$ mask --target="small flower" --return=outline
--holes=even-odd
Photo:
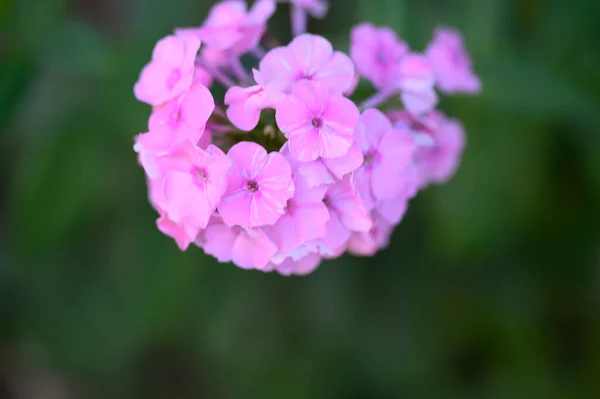
[[[324,236],[314,241],[312,244],[317,247],[322,255],[333,255],[339,253],[345,245],[350,236],[353,231],[364,232],[368,232],[372,227],[372,220],[355,188],[350,176],[348,176],[333,184],[329,185],[323,201],[330,213],[330,218],[326,225],[326,232]]]
[[[288,81],[287,93],[291,90],[296,83],[302,80],[310,80],[321,83],[329,88],[333,93],[342,94],[352,86],[355,74],[353,62],[348,56],[338,51],[334,52],[331,43],[321,36],[306,34],[296,37],[287,47],[279,47],[269,51],[261,61],[259,68],[262,74],[273,77],[283,75]]]
[[[278,105],[276,112],[276,120],[279,127],[289,140],[289,150],[293,157],[303,162],[313,161],[320,157],[325,159],[343,156],[349,151],[353,141],[353,133],[359,118],[359,111],[355,104],[345,97],[330,93],[327,87],[317,82],[301,81],[294,88],[291,95]]]
[[[472,70],[472,62],[464,46],[463,38],[459,31],[455,29],[448,29],[438,28],[435,32],[433,41],[427,46],[426,54],[432,64],[436,77],[438,86],[441,91],[448,94],[459,93],[469,93],[476,94],[481,91],[481,83],[479,79]]]
[[[397,129],[393,129],[390,120],[380,111],[373,109],[368,109],[362,114],[355,138],[356,142],[363,153],[364,162],[360,169],[353,175],[355,183],[367,210],[373,209],[378,201],[390,199],[401,194],[407,183],[406,177],[406,171],[412,160],[414,145],[414,140],[409,132]]]
[[[291,167],[282,155],[276,152],[268,154],[262,146],[251,142],[240,142],[229,149],[228,156],[232,163],[232,168],[228,176],[227,190],[221,201],[218,208],[225,224],[229,226],[238,225],[244,227],[254,227],[272,225],[285,213],[285,206],[294,193],[294,186],[291,176]]]
[[[312,273],[319,265],[321,261],[321,257],[318,254],[310,253],[298,259],[295,259],[288,257],[279,264],[271,263],[261,270],[266,272],[275,270],[282,275],[286,276],[295,275],[306,275]]]
[[[196,56],[200,46],[200,40],[193,36],[167,36],[159,41],[154,48],[151,62],[145,66],[134,88],[134,92],[137,99],[150,105],[157,106],[176,97],[189,89],[194,78],[194,65]]]
[[[367,232],[353,232],[348,240],[347,247],[348,252],[354,255],[361,256],[373,256],[380,250],[387,247],[389,243],[389,239],[395,225],[390,223],[379,215],[375,214],[373,218],[373,227]]]
[[[146,155],[157,156],[165,154],[176,145],[188,142],[195,144],[202,138],[206,124],[215,107],[213,98],[209,90],[201,84],[195,84],[179,98],[172,100],[154,108],[148,122],[149,132],[141,134],[136,138],[135,151]]]
[[[421,114],[434,108],[438,101],[438,97],[434,90],[435,78],[430,62],[425,56],[418,54],[407,54],[399,63],[396,70],[396,83],[401,92],[401,97],[406,108],[410,112],[414,114]]]
[[[189,233],[182,224],[178,224],[171,220],[165,215],[161,213],[161,216],[156,220],[157,227],[162,233],[174,239],[178,246],[181,251],[185,251],[189,245],[194,239],[189,237]]]
[[[442,121],[437,129],[429,134],[433,141],[433,145],[423,147],[418,151],[416,161],[422,183],[423,186],[431,183],[440,184],[445,182],[451,178],[455,173],[459,165],[465,145],[465,135],[464,128],[460,122],[456,120],[450,120],[445,117],[441,113],[437,113]]]
[[[284,213],[273,226],[266,227],[265,230],[270,238],[277,246],[279,252],[288,252],[295,249],[305,242],[321,237],[325,235],[325,225],[329,217],[329,212],[323,202],[323,198],[327,189],[325,186],[313,187],[309,186],[307,181],[303,176],[296,174],[293,179],[295,188],[294,196],[288,200]]]
[[[276,253],[277,247],[260,228],[243,228],[239,226],[234,226],[230,227],[224,224],[216,217],[215,220],[209,224],[203,234],[202,240],[197,242],[203,248],[206,253],[215,257],[220,262],[227,262],[231,261],[238,266],[245,269],[261,269],[267,266],[271,257]]]
[[[375,88],[379,90],[385,89],[394,83],[396,68],[401,59],[409,50],[408,45],[399,39],[396,34],[391,28],[385,27],[377,27],[369,23],[363,23],[351,29],[351,38],[350,53],[358,72],[372,83]]]
[[[176,30],[177,34],[197,36],[208,46],[216,50],[230,53],[234,55],[241,55],[255,48],[258,44],[266,28],[266,23],[275,10],[275,0],[257,0],[249,11],[245,0],[227,0],[214,5],[202,26],[198,28],[181,28]]]
[[[165,171],[162,178],[164,201],[160,206],[175,223],[181,223],[185,220],[191,220],[200,228],[205,228],[211,216],[225,191],[227,182],[226,178],[231,165],[229,159],[221,150],[214,146],[209,146],[206,151],[190,145],[163,157],[160,161],[164,166]]]
[[[238,128],[245,131],[249,131],[255,128],[260,118],[261,110],[268,108],[275,108],[285,97],[283,90],[287,82],[280,78],[276,78],[270,81],[264,78],[258,70],[254,70],[254,77],[257,85],[245,88],[235,86],[230,88],[225,95],[225,104],[229,106],[227,110],[227,115],[232,124]]]

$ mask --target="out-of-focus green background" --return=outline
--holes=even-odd
[[[155,230],[155,213],[147,203],[144,177],[132,150],[133,136],[144,130],[150,107],[136,101],[131,90],[156,41],[176,27],[200,24],[212,0],[1,0],[0,9],[1,246],[0,251],[0,399],[213,398],[600,398],[600,81],[600,3],[596,0],[333,0],[328,18],[310,24],[311,30],[329,36],[339,49],[347,50],[349,27],[363,20],[394,26],[415,50],[424,48],[436,24],[454,25],[463,31],[485,89],[481,96],[443,99],[442,109],[465,123],[469,144],[459,173],[451,182],[418,195],[395,233],[389,249],[368,260],[348,257],[324,263],[316,273],[300,279],[246,271],[211,260],[195,247],[182,254],[172,241]],[[287,6],[281,6],[271,23],[272,32],[284,41],[289,38]]]

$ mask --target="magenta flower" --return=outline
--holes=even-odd
[[[154,107],[153,112],[148,122],[149,132],[141,134],[137,137],[134,148],[136,152],[152,156],[157,156],[165,154],[176,145],[188,142],[195,144],[202,138],[206,124],[215,107],[213,98],[209,90],[201,84],[194,84],[189,91],[183,94],[180,98],[169,101],[161,105]],[[153,169],[149,165],[147,169]]]
[[[433,145],[424,147],[417,152],[417,165],[423,186],[431,183],[440,184],[445,182],[451,178],[455,173],[459,165],[465,145],[465,136],[464,129],[461,123],[456,120],[450,120],[440,113],[437,113],[441,121],[438,128],[429,134],[433,140]]]
[[[401,92],[401,97],[406,108],[410,112],[416,114],[421,114],[434,108],[438,102],[438,98],[434,89],[435,77],[432,67],[429,61],[425,56],[418,54],[407,54],[399,63],[397,69],[397,86]]]
[[[193,240],[189,237],[188,233],[183,225],[176,223],[171,220],[165,215],[161,215],[156,221],[157,227],[162,233],[174,239],[178,246],[181,251],[185,251]]]
[[[394,225],[390,223],[382,217],[375,214],[373,218],[373,227],[367,232],[353,232],[348,240],[347,247],[348,252],[354,255],[361,256],[373,256],[380,250],[385,248],[388,246],[390,237],[394,227]]]
[[[376,89],[383,90],[394,84],[397,70],[397,66],[404,55],[408,53],[409,49],[406,43],[400,40],[392,29],[387,27],[377,27],[369,23],[363,23],[351,29],[351,38],[350,53],[358,72],[372,83]]]
[[[235,55],[241,55],[255,48],[258,44],[266,28],[266,23],[275,10],[275,0],[257,0],[251,9],[247,9],[246,0],[225,0],[213,6],[207,18],[200,28],[181,28],[176,30],[177,34],[197,36],[208,46],[219,51],[225,51]]]
[[[373,109],[368,109],[362,114],[355,139],[363,153],[364,159],[363,166],[354,173],[355,183],[367,210],[372,210],[377,201],[393,198],[401,193],[406,184],[405,172],[412,160],[414,145],[414,140],[409,132],[392,128],[390,120],[380,111]]]
[[[251,142],[240,142],[232,147],[227,153],[232,163],[232,168],[228,176],[227,189],[218,208],[225,224],[229,226],[238,225],[244,227],[254,227],[272,225],[284,214],[287,201],[293,196],[294,186],[291,176],[291,168],[289,164],[281,154],[274,152],[268,154],[262,146]]]
[[[288,87],[286,91],[290,91],[294,84],[302,80],[310,80],[321,83],[329,88],[334,93],[341,94],[350,88],[353,83],[355,72],[352,60],[344,54],[333,50],[331,43],[321,36],[306,34],[296,37],[287,47],[279,47],[269,51],[261,61],[259,68],[262,74],[269,77],[284,76],[288,81]]]
[[[275,108],[285,97],[283,90],[287,82],[283,79],[277,77],[270,81],[264,78],[258,70],[254,70],[254,78],[257,84],[253,86],[245,88],[235,86],[230,88],[227,92],[224,100],[225,104],[229,106],[227,110],[227,115],[232,124],[238,128],[245,131],[249,131],[255,128],[260,118],[261,110],[268,108]]]
[[[200,46],[200,40],[193,36],[167,36],[159,41],[154,48],[151,62],[144,67],[134,88],[134,92],[137,99],[150,105],[157,106],[176,97],[191,87],[194,76],[194,65],[196,56]]]
[[[346,242],[353,231],[364,232],[368,232],[372,227],[372,220],[355,188],[350,175],[333,184],[329,185],[323,201],[327,207],[330,213],[330,218],[326,225],[326,232],[324,236],[314,241],[313,244],[318,248],[320,253],[324,255],[332,255],[338,253],[341,248],[345,247]]]
[[[459,31],[455,29],[446,29],[438,28],[435,32],[433,41],[427,46],[426,54],[430,61],[436,76],[438,86],[441,91],[448,94],[459,93],[469,93],[476,94],[481,91],[481,83],[479,79],[472,70],[472,62],[464,46],[463,38]]]
[[[160,162],[164,164],[163,183],[164,202],[162,207],[171,220],[179,224],[189,218],[201,228],[205,228],[211,216],[225,191],[227,183],[227,174],[231,166],[229,159],[220,149],[211,145],[206,151],[190,145],[162,158]]]
[[[293,179],[295,188],[294,196],[288,200],[284,213],[273,226],[265,227],[265,230],[270,238],[277,246],[279,252],[288,252],[297,248],[302,244],[325,235],[325,225],[329,217],[329,212],[323,202],[323,198],[327,189],[325,186],[314,187],[310,187],[307,181],[303,176],[296,174]]]
[[[298,259],[295,259],[288,257],[279,264],[269,263],[266,267],[261,270],[265,272],[276,271],[282,275],[286,276],[295,275],[306,275],[312,273],[319,265],[321,261],[321,257],[318,254],[310,253]]]
[[[245,269],[261,269],[267,266],[271,257],[277,252],[277,247],[260,228],[250,228],[246,229],[239,226],[228,227],[217,219],[208,225],[203,234],[202,240],[197,241],[207,254],[214,256],[220,262],[227,262],[231,261],[238,266]]]
[[[294,88],[291,95],[279,104],[276,110],[276,120],[279,127],[289,140],[289,149],[292,156],[303,162],[309,162],[320,158],[336,158],[346,154],[352,145],[353,139],[353,133],[359,118],[359,112],[353,102],[343,96],[331,94],[327,87],[317,82],[301,81]]]

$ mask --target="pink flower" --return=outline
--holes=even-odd
[[[321,257],[318,254],[310,253],[299,259],[295,260],[289,257],[282,262],[278,264],[271,263],[264,268],[263,271],[276,271],[282,275],[286,276],[295,275],[306,275],[312,273],[319,265],[321,261]]]
[[[216,218],[208,225],[204,233],[201,241],[197,239],[196,243],[203,247],[204,251],[208,254],[214,256],[220,262],[227,262],[231,261],[238,266],[245,269],[250,269],[254,268],[261,269],[267,266],[271,257],[276,253],[277,247],[260,228],[243,228],[239,226],[228,227]]]
[[[423,147],[417,154],[417,167],[424,185],[431,183],[440,184],[445,182],[451,178],[455,173],[460,163],[461,157],[465,147],[465,135],[463,126],[459,121],[446,119],[443,115],[439,114],[442,120],[438,129],[430,133],[433,142],[432,146]]]
[[[397,85],[401,92],[401,97],[406,108],[410,112],[414,114],[421,114],[434,108],[438,101],[438,97],[434,90],[435,78],[430,62],[425,56],[418,54],[407,54],[400,62],[397,67],[396,73]]]
[[[272,225],[284,214],[287,201],[293,196],[294,186],[291,176],[291,167],[282,155],[276,152],[268,154],[262,146],[252,142],[240,142],[229,150],[228,155],[233,165],[228,177],[227,190],[218,208],[225,224],[229,226],[238,225],[244,227],[254,227]]]
[[[257,85],[245,88],[235,86],[230,88],[225,95],[225,104],[229,106],[227,110],[227,115],[232,124],[238,128],[245,131],[249,131],[255,128],[260,118],[261,110],[268,108],[274,108],[286,97],[282,92],[287,82],[279,78],[276,78],[270,81],[264,78],[259,71],[254,70],[254,77]]]
[[[438,28],[435,32],[434,38],[425,51],[432,65],[436,76],[438,86],[441,91],[448,94],[459,93],[471,93],[475,94],[481,92],[481,83],[479,79],[472,70],[472,62],[464,46],[463,38],[459,31],[455,29],[446,29]]]
[[[329,185],[323,201],[330,213],[330,218],[327,223],[325,236],[314,241],[313,244],[318,248],[320,253],[324,255],[330,255],[337,254],[341,248],[345,246],[346,242],[353,231],[364,232],[368,232],[372,227],[372,220],[355,188],[350,176],[348,176],[333,184]]]
[[[209,146],[206,151],[190,145],[173,152],[159,160],[164,164],[163,187],[164,202],[161,207],[173,222],[180,223],[186,220],[190,220],[200,228],[205,228],[211,216],[225,191],[227,182],[227,174],[231,166],[229,159],[221,150],[214,146]]]
[[[414,140],[409,132],[392,128],[392,124],[384,114],[375,109],[368,109],[362,114],[355,139],[363,153],[364,161],[363,165],[353,176],[358,190],[367,210],[372,210],[377,201],[390,199],[401,194],[406,184],[405,172],[412,161]]]
[[[355,104],[347,98],[330,93],[326,86],[318,82],[301,81],[294,87],[292,94],[278,105],[276,111],[276,120],[279,127],[289,140],[289,151],[297,159],[304,162],[314,161],[318,158],[336,158],[346,154],[352,145],[353,139],[353,133],[359,118],[359,113]]]
[[[176,223],[170,220],[166,215],[162,214],[156,221],[157,227],[162,233],[174,239],[178,246],[181,251],[185,251],[194,238],[190,238],[189,233],[182,225]]]
[[[154,48],[151,62],[145,66],[134,88],[134,92],[137,99],[150,105],[157,106],[176,97],[189,89],[194,78],[194,65],[196,56],[201,44],[199,38],[192,36],[167,36],[159,41]]]
[[[352,29],[351,36],[350,54],[358,72],[372,83],[375,88],[382,90],[394,84],[396,68],[401,59],[409,50],[407,44],[400,40],[392,29],[385,27],[377,27],[369,23],[362,23]]]
[[[214,109],[214,100],[209,90],[201,84],[194,84],[189,91],[183,94],[180,98],[169,101],[161,105],[154,107],[153,112],[148,122],[149,132],[141,134],[136,138],[134,150],[139,153],[151,156],[144,159],[149,159],[153,156],[165,155],[170,149],[179,144],[189,142],[196,144],[202,137],[205,129],[205,125]],[[148,174],[152,175],[153,166],[146,162]]]
[[[266,28],[266,23],[275,10],[275,0],[257,0],[251,9],[247,9],[246,0],[228,0],[215,4],[203,24],[200,28],[189,28],[177,29],[175,33],[197,36],[210,47],[220,51],[227,51],[234,55],[241,55],[255,48],[258,44]]]
[[[387,247],[389,243],[389,239],[395,226],[376,214],[375,214],[373,218],[374,222],[373,227],[367,232],[353,232],[348,240],[347,247],[348,252],[354,255],[361,256],[374,256],[378,251]]]
[[[304,34],[295,38],[288,46],[275,48],[267,53],[260,63],[260,71],[266,76],[274,77],[282,75],[288,80],[288,87],[286,92],[290,91],[294,84],[304,79],[319,82],[329,87],[332,92],[342,94],[352,86],[355,73],[353,63],[349,57],[338,51],[334,52],[331,43],[323,37],[309,34]]]
[[[265,227],[265,230],[270,238],[277,246],[279,252],[288,252],[295,249],[305,242],[321,237],[325,235],[325,225],[329,217],[329,212],[323,202],[323,198],[327,189],[325,186],[311,187],[303,176],[296,174],[293,179],[295,188],[294,196],[288,200],[285,209],[285,213],[277,221],[273,226]]]

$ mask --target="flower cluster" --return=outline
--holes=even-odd
[[[227,0],[215,5],[201,27],[177,29],[156,44],[150,62],[144,67],[134,88],[135,98],[152,106],[147,132],[137,135],[134,147],[147,178],[150,202],[159,214],[157,229],[174,239],[182,251],[193,243],[221,262],[232,262],[241,268],[275,271],[285,275],[311,273],[323,259],[338,257],[345,252],[368,256],[387,246],[392,229],[401,221],[409,202],[422,188],[447,181],[456,171],[465,143],[463,126],[435,109],[438,101],[437,90],[443,93],[478,93],[481,84],[473,71],[460,34],[453,29],[438,29],[424,53],[413,52],[391,29],[362,23],[351,31],[350,56],[334,49],[329,41],[320,36],[305,33],[307,16],[323,17],[327,10],[326,0],[290,0],[294,39],[285,46],[266,46],[273,41],[265,39],[266,23],[276,9],[275,0],[256,0],[249,10],[244,0]],[[371,83],[374,94],[363,99],[357,88],[361,78]],[[210,91],[214,85],[226,88],[224,97],[216,102]],[[250,73],[245,66],[254,63]]]

